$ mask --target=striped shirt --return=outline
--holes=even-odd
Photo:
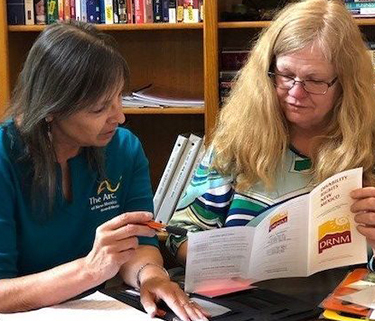
[[[310,192],[313,187],[310,183],[312,178],[308,171],[312,165],[310,159],[300,154],[291,147],[287,152],[275,176],[275,188],[270,192],[260,181],[244,192],[236,191],[233,177],[220,175],[216,170],[212,169],[213,151],[209,150],[202,160],[190,184],[178,204],[177,209],[169,224],[183,227],[193,232],[228,226],[237,226],[250,224],[253,219],[270,208],[294,197]],[[168,238],[166,245],[171,251],[175,255],[179,247],[187,238],[173,235]]]

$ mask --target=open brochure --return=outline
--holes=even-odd
[[[189,292],[196,292],[208,295],[218,295],[234,289],[238,290],[242,287],[248,287],[252,282],[275,278],[308,276],[320,271],[341,266],[363,263],[367,261],[366,240],[357,230],[353,215],[349,209],[353,202],[349,194],[352,190],[362,187],[362,168],[358,168],[339,173],[331,177],[316,187],[308,194],[296,197],[270,210],[256,226],[230,227],[188,234],[188,249],[186,269],[185,290]]]

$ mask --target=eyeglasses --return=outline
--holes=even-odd
[[[321,95],[325,95],[330,87],[334,85],[338,78],[336,77],[330,82],[319,81],[313,80],[305,80],[299,81],[292,77],[272,72],[268,72],[268,76],[272,79],[275,86],[281,89],[291,90],[294,87],[296,83],[301,83],[305,91],[311,94]]]

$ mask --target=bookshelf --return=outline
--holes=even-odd
[[[189,93],[204,95],[205,106],[201,108],[123,108],[127,119],[126,123],[141,139],[150,162],[152,182],[155,190],[164,169],[177,134],[191,132],[206,134],[206,141],[209,141],[219,108],[219,75],[220,65],[219,52],[222,47],[248,46],[251,39],[257,35],[261,29],[269,25],[268,21],[219,22],[220,13],[241,0],[205,0],[204,5],[205,18],[203,23],[183,24],[169,24],[157,23],[153,24],[97,25],[99,29],[112,35],[119,44],[119,49],[128,61],[131,73],[131,81],[130,88],[139,88],[149,83],[183,89]],[[0,0],[0,112],[4,111],[25,57],[32,44],[44,26],[8,26],[6,16],[6,0]],[[368,38],[374,39],[375,19],[358,19],[358,23]]]

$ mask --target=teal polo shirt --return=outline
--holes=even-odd
[[[25,147],[12,120],[0,125],[0,191],[1,195],[0,216],[0,279],[17,277],[44,271],[87,255],[92,248],[97,227],[121,213],[140,210],[153,212],[153,205],[148,163],[139,140],[128,129],[118,128],[113,138],[105,148],[105,178],[100,178],[99,174],[91,169],[82,152],[68,161],[72,182],[72,201],[66,201],[62,193],[60,166],[56,165],[57,177],[56,197],[52,212],[46,213],[43,204],[47,203],[47,195],[37,195],[38,202],[32,202],[31,184],[32,170],[31,161],[23,156]],[[140,237],[140,244],[148,244],[157,246],[157,238]]]

